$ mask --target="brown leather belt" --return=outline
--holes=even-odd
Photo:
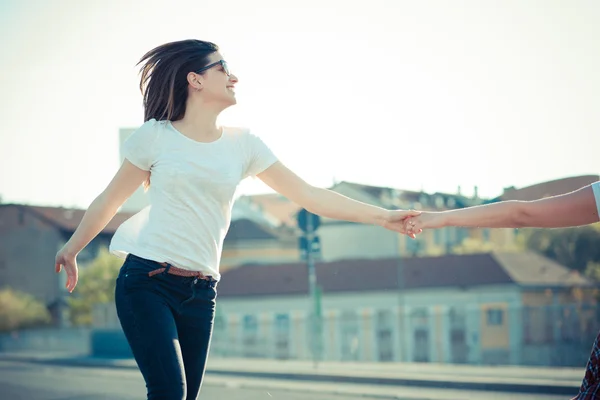
[[[170,265],[167,263],[161,262],[163,263],[157,263],[165,267],[148,272],[149,277],[165,272],[166,270],[166,273],[178,276],[187,277],[194,277],[198,279],[204,280],[211,281],[213,280],[212,276],[205,276],[202,272],[198,271],[194,271],[183,269]]]

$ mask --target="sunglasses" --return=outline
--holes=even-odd
[[[226,61],[222,60],[220,60],[216,62],[208,65],[200,69],[195,71],[196,73],[200,73],[214,67],[218,65],[221,65],[223,69],[227,76],[230,76],[230,72]]]

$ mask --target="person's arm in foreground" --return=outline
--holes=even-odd
[[[421,230],[451,226],[470,227],[505,228],[550,228],[573,227],[591,224],[599,221],[600,197],[600,181],[572,192],[565,194],[532,201],[506,201],[490,204],[440,212],[424,212],[419,216],[405,222],[405,226],[401,228],[418,234]]]

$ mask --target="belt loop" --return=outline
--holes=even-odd
[[[170,267],[171,269],[171,265],[170,263],[166,263],[165,262],[166,266],[162,274],[166,275],[167,274],[168,274]]]

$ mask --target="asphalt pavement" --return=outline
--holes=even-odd
[[[128,400],[145,398],[145,385],[139,372],[135,370],[96,367],[92,368],[54,365],[15,361],[0,361],[0,400]],[[278,379],[260,379],[208,374],[199,399],[204,400],[269,400],[276,399],[297,400],[310,398],[312,400],[380,400],[385,399],[408,400],[464,400],[477,398],[479,400],[506,400],[515,398],[514,394],[405,387],[391,387],[383,385],[357,385],[348,383],[307,382],[289,381]],[[520,400],[563,400],[565,396],[538,395],[519,395]]]

